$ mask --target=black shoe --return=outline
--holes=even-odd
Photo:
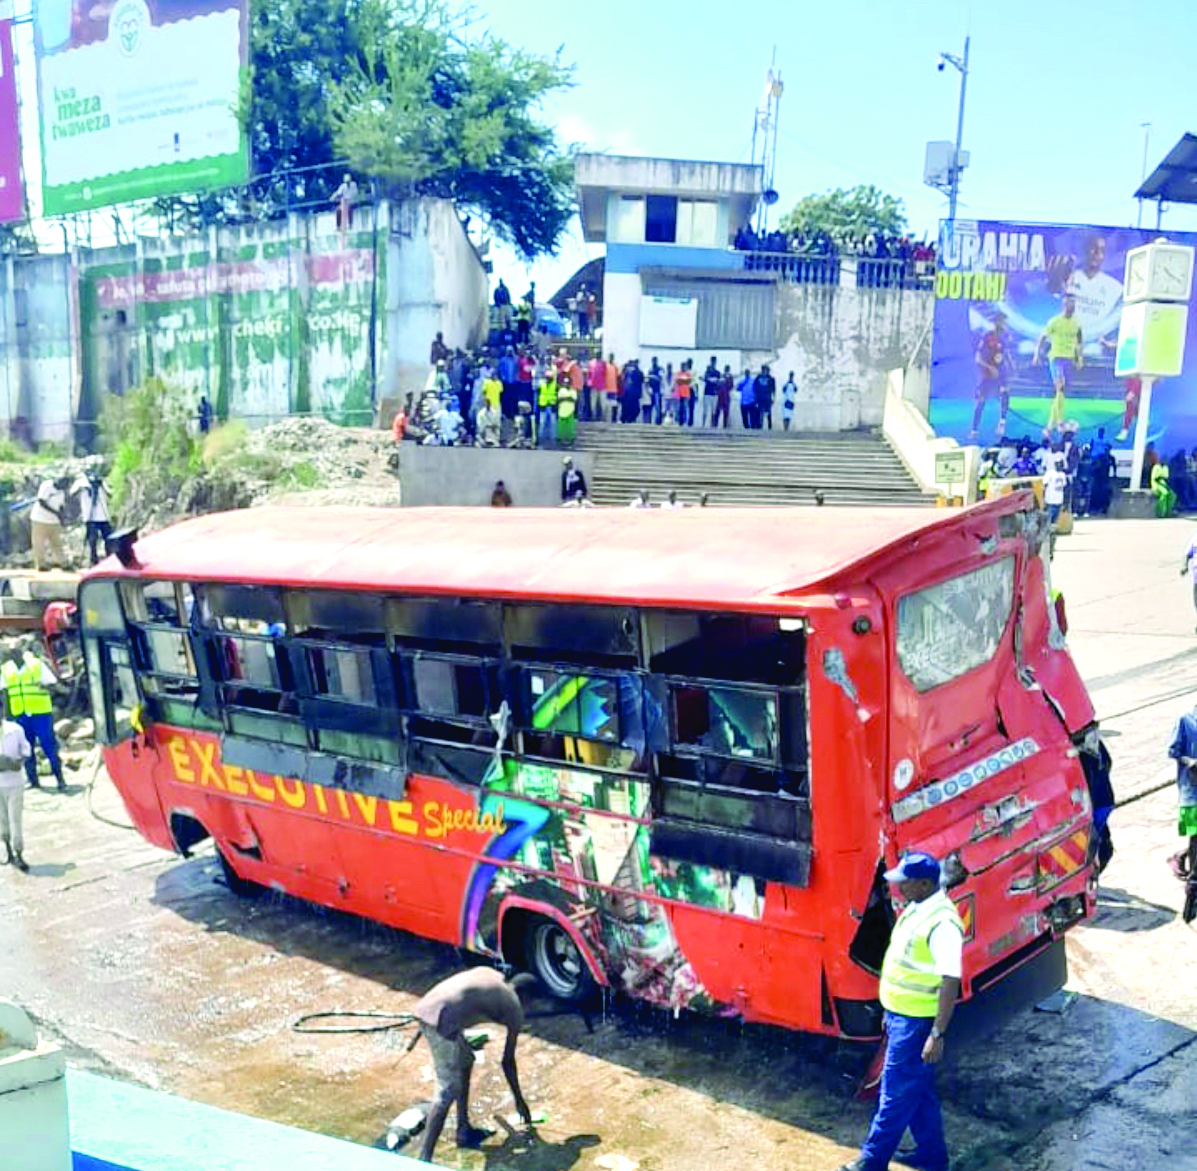
[[[68,791],[68,787],[64,780],[60,778],[57,782],[57,790],[62,793],[66,793]]]
[[[29,868],[21,853],[17,852],[13,854],[12,863],[19,870],[23,872],[28,872]]]
[[[894,1158],[900,1163],[917,1171],[950,1171],[950,1164],[935,1165],[929,1164],[920,1159],[917,1148],[899,1149],[895,1154]]]
[[[42,787],[39,780],[38,782],[37,780],[29,782],[29,787],[35,789],[39,789]]]

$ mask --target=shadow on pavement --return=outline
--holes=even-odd
[[[609,995],[586,1016],[535,994],[527,999],[527,1032],[543,1041],[696,1091],[720,1103],[734,1105],[852,1147],[863,1139],[874,1104],[853,1101],[853,1091],[873,1049],[780,1029],[682,1013],[677,1018],[647,1003]],[[978,1171],[1002,1165],[1046,1126],[1080,1113],[1097,1097],[1194,1033],[1126,1006],[1081,996],[1059,1015],[1024,1011],[979,1042],[962,1036],[948,1054],[938,1079],[948,1116],[948,1132],[959,1171]],[[252,900],[238,898],[221,883],[218,861],[206,856],[179,863],[159,876],[153,901],[210,932],[233,934],[379,983],[378,1011],[401,1011],[409,1005],[390,998],[388,989],[415,996],[474,959],[449,946],[273,892]],[[532,1171],[558,1171],[577,1160],[580,1137],[552,1145],[510,1133],[501,1146],[487,1149],[487,1171],[513,1166]],[[1119,891],[1103,891],[1104,915],[1126,915],[1136,931],[1167,921],[1175,912],[1143,903]],[[294,1015],[336,1005],[296,1004]]]
[[[1087,925],[1092,928],[1134,933],[1156,929],[1172,921],[1178,914],[1177,909],[1152,903],[1119,889],[1102,887],[1098,891],[1097,912]]]

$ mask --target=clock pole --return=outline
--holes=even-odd
[[[1134,491],[1139,489],[1141,485],[1151,405],[1152,389],[1155,378],[1143,375],[1134,435],[1132,465],[1129,490]]]

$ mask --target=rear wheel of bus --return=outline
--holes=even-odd
[[[256,898],[261,896],[266,888],[261,884],[240,876],[236,872],[223,851],[219,847],[216,852],[226,884],[233,893],[242,898]]]
[[[537,977],[548,992],[556,998],[575,1003],[584,1001],[594,994],[596,986],[585,959],[571,935],[559,924],[550,919],[537,916],[528,920],[524,937],[524,956],[526,967]]]

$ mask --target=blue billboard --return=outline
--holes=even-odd
[[[1122,302],[1122,282],[1126,252],[1165,235],[1170,242],[1197,245],[1197,234],[1086,226],[959,220],[941,225],[935,288],[929,421],[938,433],[965,443],[991,444],[1003,438],[1037,440],[1075,424],[1081,443],[1091,440],[1102,427],[1108,440],[1128,446],[1133,438],[1141,386],[1137,379],[1115,379],[1114,362]],[[1148,438],[1166,459],[1176,450],[1197,448],[1197,315],[1189,315],[1183,375],[1154,383]]]

